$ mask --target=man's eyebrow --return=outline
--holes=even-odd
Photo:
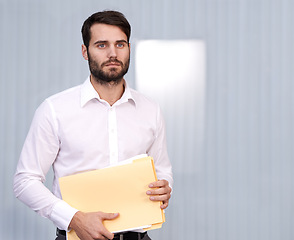
[[[94,45],[95,45],[99,44],[104,43],[104,44],[108,42],[109,41],[103,40],[99,40],[95,42]]]
[[[105,44],[110,42],[106,40],[99,40],[95,42],[94,45],[101,44]],[[122,39],[121,40],[117,40],[116,43],[124,43],[128,44],[128,42],[126,40]]]
[[[128,42],[126,40],[122,39],[123,40],[117,40],[116,43],[120,43],[124,42],[124,43],[128,44]]]

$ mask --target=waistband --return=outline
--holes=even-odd
[[[123,232],[125,233],[120,233],[114,234],[114,236],[113,240],[139,240],[143,238],[148,233],[146,232],[141,233],[135,232]],[[57,228],[56,234],[57,236],[59,235],[66,236],[66,231],[62,230],[61,230]]]

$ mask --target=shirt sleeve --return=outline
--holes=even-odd
[[[164,179],[168,181],[171,188],[172,188],[173,184],[173,180],[172,167],[168,156],[166,140],[165,124],[159,105],[157,108],[156,123],[157,121],[156,128],[155,139],[148,152],[148,155],[152,156],[154,160],[155,167],[158,179]]]
[[[56,158],[59,150],[59,141],[56,120],[48,102],[44,101],[36,111],[28,134],[21,153],[14,178],[14,192],[17,198],[40,215],[53,221],[53,222],[59,229],[67,230],[70,222],[72,218],[77,211],[62,200],[55,196],[44,184],[46,178],[45,177]]]

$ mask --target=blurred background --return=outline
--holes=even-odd
[[[194,82],[198,79],[178,79],[177,85],[188,95],[182,94],[180,102],[173,101],[170,106],[162,106],[166,121],[169,153],[174,170],[174,191],[170,205],[166,212],[167,221],[161,229],[149,232],[153,239],[239,240],[294,240],[294,160],[294,94],[294,2],[290,0],[94,0],[0,0],[0,182],[0,239],[34,239],[52,240],[55,236],[55,228],[52,223],[33,212],[15,198],[12,191],[12,180],[20,152],[35,110],[46,97],[83,82],[89,74],[87,62],[81,56],[81,36],[80,31],[83,21],[94,12],[106,9],[122,11],[132,25],[132,52],[131,67],[126,79],[133,88],[137,88],[135,56],[137,42],[145,40],[190,40],[201,41],[204,47],[205,75],[201,93]],[[201,94],[201,108],[192,101],[198,99],[197,93]],[[51,171],[45,184],[50,186],[52,180]],[[166,86],[165,93],[177,95]],[[185,66],[186,59],[174,58]],[[165,68],[166,73],[172,73],[174,68]]]

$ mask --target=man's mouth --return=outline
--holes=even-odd
[[[120,64],[116,62],[113,62],[105,64],[105,66],[120,66]]]
[[[109,61],[103,64],[105,66],[111,66],[109,67],[116,66],[122,66],[122,63],[118,61]]]

